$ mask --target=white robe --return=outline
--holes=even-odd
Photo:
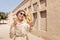
[[[16,26],[16,34],[19,35],[19,32],[20,34],[23,33],[24,35],[27,35],[30,28],[30,25],[25,20],[20,23],[18,22]],[[15,37],[15,40],[26,40],[26,36],[23,37]],[[22,32],[20,33],[20,32]]]

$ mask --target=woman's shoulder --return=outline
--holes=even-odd
[[[26,20],[23,24],[26,26],[30,26],[29,25]]]

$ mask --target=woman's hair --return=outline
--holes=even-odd
[[[24,12],[25,15],[24,15],[26,18],[26,14],[24,10],[19,10],[16,14],[17,17],[20,12]]]

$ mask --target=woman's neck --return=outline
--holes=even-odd
[[[19,20],[18,18],[18,22],[22,23],[21,22],[24,20]]]

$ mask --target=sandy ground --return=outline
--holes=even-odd
[[[0,24],[0,40],[13,40],[9,38],[9,34],[10,26],[7,24]],[[34,35],[33,36],[30,32],[28,35],[29,36],[29,40],[45,40],[43,38],[39,38]]]

